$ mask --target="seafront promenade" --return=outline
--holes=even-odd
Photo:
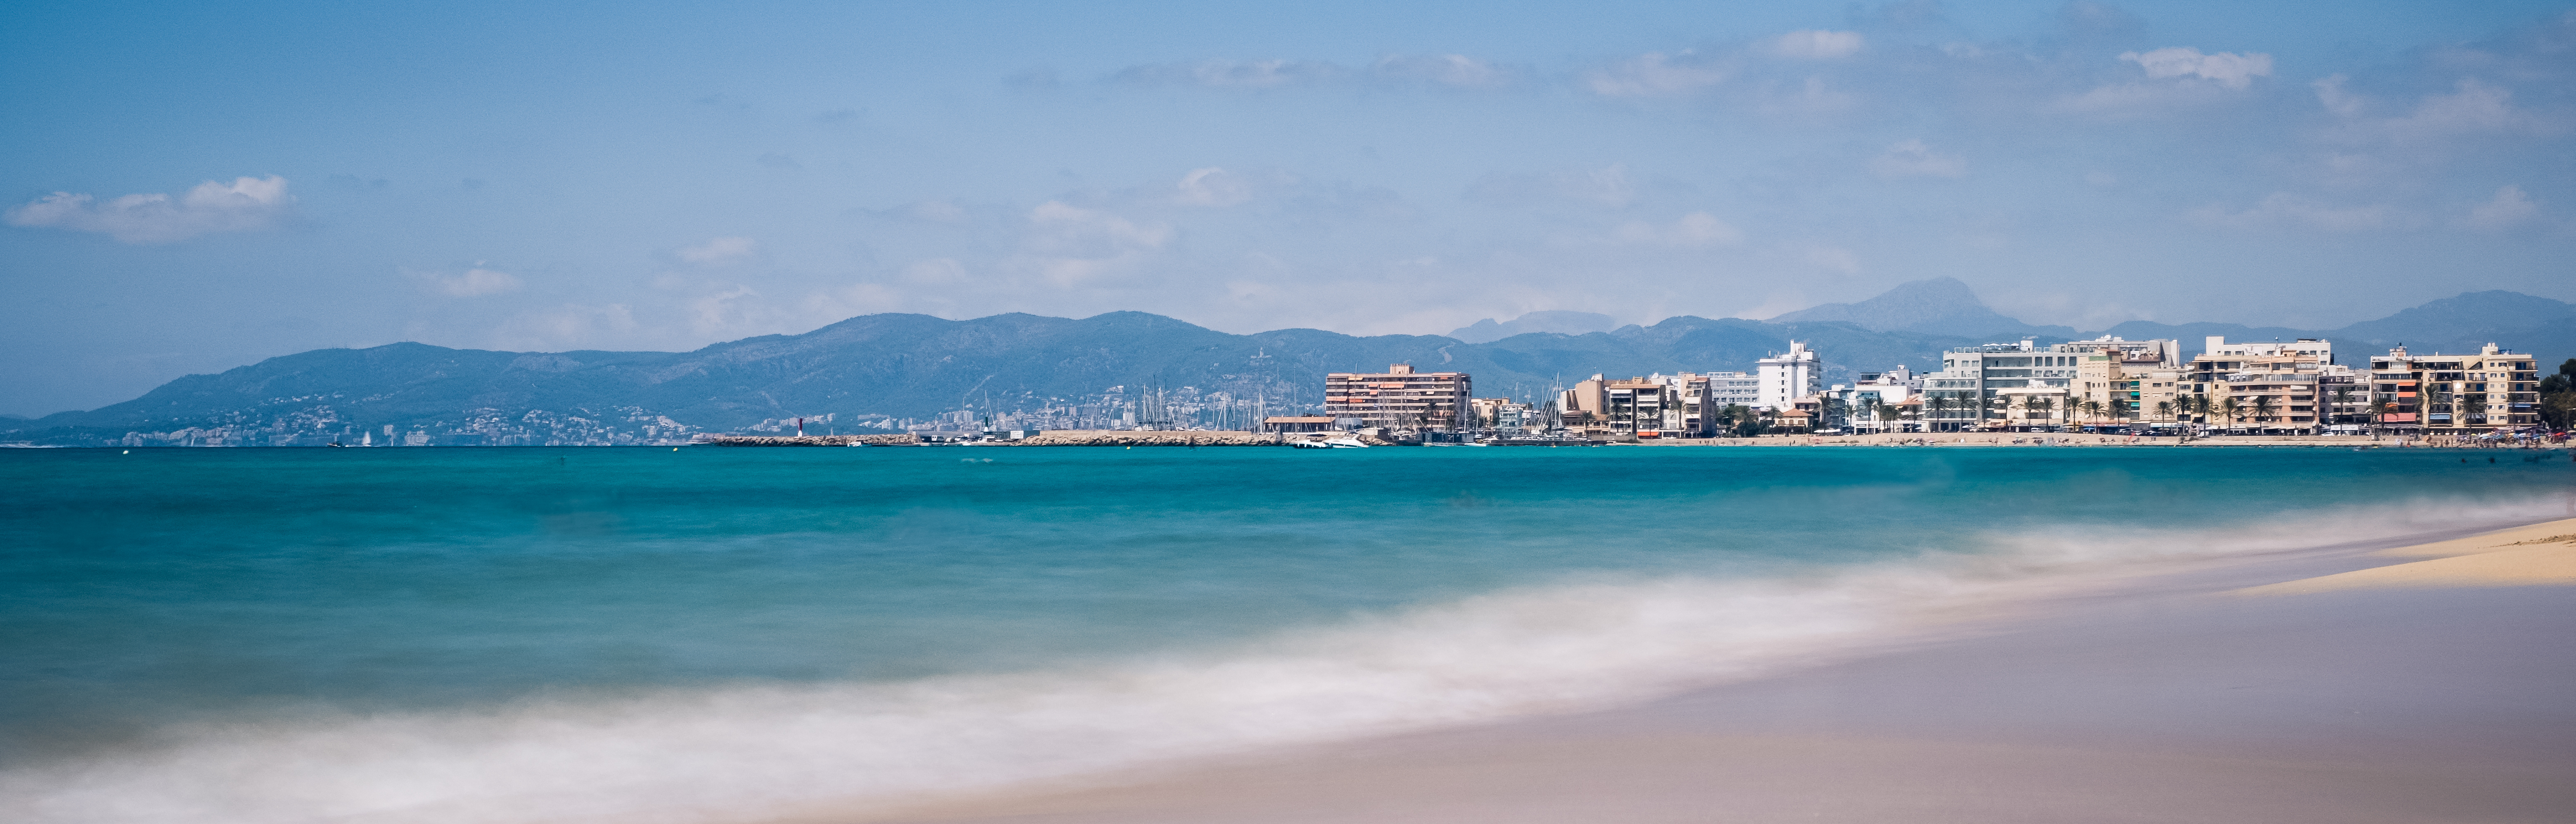
[[[2449,437],[2287,436],[2223,436],[2187,438],[2051,433],[1890,433],[1839,436],[1783,435],[1696,439],[1646,439],[1617,445],[1680,447],[1772,447],[1795,446],[1959,447],[2027,446],[2032,447],[2239,447],[2520,449],[2526,444],[2480,442]],[[1282,434],[1226,431],[1053,430],[1016,440],[990,440],[948,445],[1003,446],[1285,446],[1292,442],[1326,437],[1317,433]],[[757,447],[890,446],[934,445],[909,434],[881,435],[773,436],[703,436],[696,442],[704,445]],[[1375,447],[1395,444],[1365,435],[1353,437]],[[2540,448],[2563,448],[2565,444],[2540,444]]]

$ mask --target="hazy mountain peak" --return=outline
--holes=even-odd
[[[2073,335],[2075,330],[2064,327],[2037,327],[2000,314],[1987,307],[1967,284],[1948,276],[1902,283],[1868,300],[1851,303],[1828,303],[1770,318],[1773,323],[1816,322],[1847,322],[1874,331],[1905,331],[1972,336],[2015,334]]]
[[[2562,320],[2576,318],[2576,304],[2502,290],[2463,293],[2453,297],[2431,301],[2379,319],[2353,324],[2333,333],[2336,337],[2389,342],[2414,341],[2424,343],[2503,335]]]
[[[1469,343],[1485,343],[1520,334],[1535,333],[1553,333],[1573,335],[1609,331],[1618,326],[1616,320],[1606,315],[1575,311],[1545,310],[1526,313],[1511,321],[1499,322],[1489,318],[1451,332],[1447,336]]]

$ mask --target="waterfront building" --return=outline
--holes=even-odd
[[[1560,394],[1559,405],[1570,420],[1603,421],[1607,419],[1607,380],[1604,374],[1597,373],[1588,378],[1578,382]]]
[[[1817,352],[1808,348],[1805,343],[1792,340],[1788,352],[1773,354],[1758,361],[1758,394],[1755,406],[1768,409],[1787,409],[1794,399],[1811,397],[1823,390],[1822,376],[1825,366]]]
[[[2461,355],[2411,354],[2402,345],[2372,359],[2369,376],[2377,422],[2384,426],[2433,434],[2477,434],[2538,424],[2538,376],[2536,358],[2528,353],[2514,353],[2489,342],[2479,353]]]
[[[2008,428],[2012,419],[2004,405],[2025,403],[2030,390],[2056,390],[2062,394],[2076,378],[2080,355],[2039,349],[2032,338],[2016,344],[1993,344],[1956,348],[1944,352],[1940,371],[1925,375],[1923,394],[1925,402],[1925,428],[1936,433]],[[2006,389],[2021,390],[2016,396],[2005,396]]]
[[[2305,340],[2294,346],[2276,343],[2226,344],[2221,338],[2211,337],[2203,354],[2194,357],[2184,375],[2190,387],[2196,422],[2259,433],[2278,432],[2314,432],[2325,424],[2324,418],[2331,414],[2330,396],[2320,411],[2322,392],[2337,388],[2327,380],[2324,358],[2332,358],[2330,346],[2322,341]],[[2351,388],[2348,375],[2342,388]]]
[[[1761,408],[1761,378],[1756,374],[1738,371],[1734,372],[1713,372],[1706,375],[1708,383],[1708,403],[1720,409],[1730,406],[1740,406],[1751,408]]]
[[[1360,418],[1363,426],[1403,430],[1462,429],[1470,425],[1471,378],[1466,372],[1417,373],[1410,364],[1393,364],[1386,373],[1330,373],[1326,380],[1326,416]]]
[[[2178,364],[2178,340],[2125,341],[2107,337],[2090,341],[2071,342],[2054,348],[2093,348],[2078,361],[2076,377],[2069,398],[2083,421],[2114,425],[2140,421],[2149,424],[2178,422],[2184,411],[2184,372]]]
[[[1667,413],[1677,413],[1680,405],[1679,395],[1663,382],[1642,377],[1605,383],[1605,418],[1612,434],[1652,438],[1661,436]]]
[[[2227,343],[2222,336],[2205,336],[2204,355],[2216,357],[2223,356],[2245,358],[2293,355],[2305,356],[2323,364],[2333,364],[2335,360],[2330,340],[2301,338],[2287,344],[2278,341]]]
[[[2320,368],[2319,402],[2322,406],[2321,423],[2331,425],[2340,424],[2357,426],[2369,423],[2374,397],[2369,373],[2349,366],[2330,363]]]
[[[1826,426],[1867,432],[1903,432],[1920,431],[1920,421],[1907,419],[1906,412],[1920,409],[1917,397],[1923,380],[1902,366],[1884,373],[1862,373],[1860,382],[1852,385],[1834,385],[1824,394],[1835,402],[1823,411],[1827,413]]]
[[[2107,336],[2091,340],[2066,342],[2043,348],[2027,337],[2017,344],[1990,344],[1946,350],[1940,371],[1924,376],[1923,391],[1925,430],[1938,432],[2001,429],[2023,431],[2036,427],[2064,426],[2072,420],[2066,413],[2070,405],[2088,399],[2078,384],[2088,379],[2081,373],[2088,357],[2103,357],[2106,366],[2116,357],[2122,377],[2111,377],[2111,369],[2100,369],[2099,401],[2110,401],[2111,383],[2128,383],[2127,373],[2179,368],[2179,341],[2169,339],[2133,341]],[[2141,383],[2159,382],[2144,376],[2135,379]]]
[[[1334,419],[1328,416],[1269,416],[1262,421],[1261,431],[1265,433],[1311,433],[1328,432],[1333,429]]]

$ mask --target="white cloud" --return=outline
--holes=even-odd
[[[1884,178],[1917,177],[1938,177],[1957,178],[1965,175],[1967,163],[1963,156],[1939,154],[1919,139],[1909,139],[1890,145],[1884,153],[1869,163],[1872,172]]]
[[[524,285],[520,279],[506,272],[485,268],[479,264],[460,274],[449,275],[433,272],[418,272],[413,275],[424,281],[433,292],[453,297],[475,297],[519,291]]]
[[[1643,222],[1632,222],[1619,227],[1612,236],[1618,242],[1628,244],[1649,244],[1685,247],[1699,247],[1733,245],[1742,241],[1742,232],[1707,212],[1691,212],[1669,224],[1660,225]]]
[[[1569,200],[1620,209],[1634,202],[1638,195],[1637,187],[1629,180],[1623,164],[1613,164],[1599,169],[1581,169],[1539,174],[1489,174],[1470,186],[1468,193],[1472,198],[1501,201]]]
[[[1302,85],[1320,85],[1367,81],[1394,83],[1424,83],[1466,89],[1498,88],[1512,84],[1514,73],[1485,60],[1458,54],[1430,55],[1397,55],[1385,56],[1361,69],[1327,61],[1275,59],[1271,60],[1204,60],[1132,66],[1114,74],[1112,81],[1143,86],[1174,85],[1224,89],[1260,90]]]
[[[1684,51],[1672,56],[1659,53],[1649,53],[1608,68],[1592,70],[1585,75],[1586,86],[1596,94],[1613,97],[1649,97],[1683,95],[1724,82],[1729,76],[1728,70],[1697,58],[1692,51]]]
[[[1192,85],[1211,88],[1266,89],[1299,84],[1337,80],[1349,75],[1349,69],[1328,62],[1274,59],[1249,61],[1210,60],[1137,66],[1122,70],[1112,79],[1139,85]]]
[[[1783,35],[1770,41],[1770,51],[1779,56],[1800,59],[1836,59],[1849,56],[1860,51],[1865,43],[1859,32],[1822,30],[1802,30]]]
[[[2351,117],[2359,114],[2368,104],[2368,99],[2344,89],[2349,77],[2342,74],[2335,74],[2312,82],[2312,86],[2322,106],[2328,111],[2341,117]]]
[[[1844,249],[1825,246],[1814,246],[1805,249],[1800,256],[1808,265],[1845,274],[1857,274],[1863,269],[1856,254]]]
[[[1030,233],[1025,242],[1036,255],[1025,260],[1041,277],[1060,287],[1071,287],[1131,265],[1168,243],[1175,233],[1168,225],[1140,224],[1109,212],[1079,208],[1059,201],[1049,201],[1034,208],[1029,215]]]
[[[916,262],[906,267],[903,273],[904,280],[917,284],[936,286],[957,284],[966,282],[968,273],[963,264],[952,258],[936,258]]]
[[[2511,91],[2468,79],[2459,80],[2454,93],[2428,95],[2421,99],[2415,109],[2405,116],[2391,119],[2383,124],[2388,134],[2399,141],[2414,142],[2434,141],[2465,134],[2544,130],[2540,120],[2512,106]]]
[[[965,221],[969,216],[968,212],[962,207],[952,202],[943,200],[920,201],[902,209],[900,213],[919,220],[944,223],[956,223]]]
[[[1237,205],[1251,199],[1250,186],[1239,176],[1216,166],[1191,170],[1176,185],[1175,202],[1184,205],[1218,207]]]
[[[2277,192],[2268,196],[2252,209],[2231,212],[2218,205],[2206,206],[2189,214],[2190,219],[2207,225],[2249,228],[2297,227],[2337,232],[2352,232],[2396,227],[2404,223],[2402,216],[2386,205],[2336,206],[2285,192]]]
[[[2119,55],[2120,60],[2138,63],[2151,79],[2197,77],[2213,81],[2229,88],[2238,89],[2246,88],[2255,77],[2269,76],[2272,72],[2272,58],[2269,54],[2224,52],[2205,54],[2194,48],[2170,47],[2144,52],[2129,52]]]
[[[752,238],[737,236],[715,237],[701,244],[680,248],[673,253],[683,262],[703,266],[725,266],[749,261],[757,258],[760,252],[760,245]]]
[[[1418,80],[1459,88],[1492,88],[1508,85],[1513,79],[1510,73],[1487,61],[1456,54],[1431,56],[1414,56],[1396,55],[1383,58],[1371,66],[1371,73],[1379,78],[1394,80]]]
[[[249,231],[268,228],[288,212],[296,200],[286,192],[287,180],[279,175],[263,178],[241,177],[229,184],[213,181],[201,183],[176,200],[164,193],[130,194],[97,204],[92,195],[58,192],[9,210],[5,217],[11,225],[101,233],[128,244],[166,244],[210,233]]]
[[[2462,225],[2476,230],[2493,232],[2506,230],[2529,221],[2538,216],[2538,204],[2532,200],[2516,185],[2506,185],[2499,189],[2491,200],[2473,207],[2461,221]]]
[[[640,325],[627,304],[584,305],[567,304],[560,307],[523,313],[504,321],[491,335],[492,345],[501,350],[552,351],[597,347],[632,341]]]

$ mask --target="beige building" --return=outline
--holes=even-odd
[[[2537,365],[2534,355],[2508,352],[2489,342],[2479,353],[2462,355],[2415,355],[2400,346],[2372,359],[2370,373],[2376,423],[2386,427],[2437,434],[2475,434],[2538,424]]]
[[[1712,405],[1713,388],[1710,377],[1693,373],[1659,374],[1612,380],[1598,373],[1564,392],[1559,399],[1566,414],[1567,427],[1587,434],[1608,436],[1629,435],[1642,438],[1707,437],[1715,433],[1717,407]]]
[[[2313,432],[2323,427],[2331,413],[2331,398],[2320,404],[2321,390],[2330,390],[2321,357],[2331,358],[2330,350],[2322,347],[2296,348],[2277,344],[2227,345],[2213,337],[2207,351],[2193,359],[2184,373],[2194,408],[2193,421],[2234,431],[2257,433]],[[2207,398],[2206,413],[2199,412],[2200,398]]]
[[[2096,381],[2107,385],[2094,388],[2106,402],[2115,388],[2106,384],[2127,382],[2130,371],[2146,372],[2149,365],[2173,370],[2179,367],[2179,342],[2169,339],[2132,341],[2106,336],[2098,339],[2057,344],[2043,349],[2027,338],[2018,345],[1995,344],[1946,350],[1940,371],[1925,376],[1922,419],[1926,430],[1935,432],[2001,429],[2024,431],[2034,427],[2067,425],[2066,404],[2086,399],[2081,370],[2089,357],[2117,357],[2122,377],[2114,379],[2106,369]],[[2032,402],[2049,404],[2050,413],[2033,417]],[[2141,376],[2140,383],[2156,382]]]
[[[1410,364],[1393,364],[1387,373],[1331,373],[1326,377],[1326,417],[1360,419],[1362,427],[1381,427],[1400,430],[1461,429],[1471,426],[1471,376],[1461,372],[1417,373]]]
[[[2181,414],[2183,371],[2158,354],[2129,349],[2105,348],[2078,361],[2076,378],[2070,385],[2070,399],[2076,406],[2078,419],[2088,424],[2128,425],[2176,422]]]

